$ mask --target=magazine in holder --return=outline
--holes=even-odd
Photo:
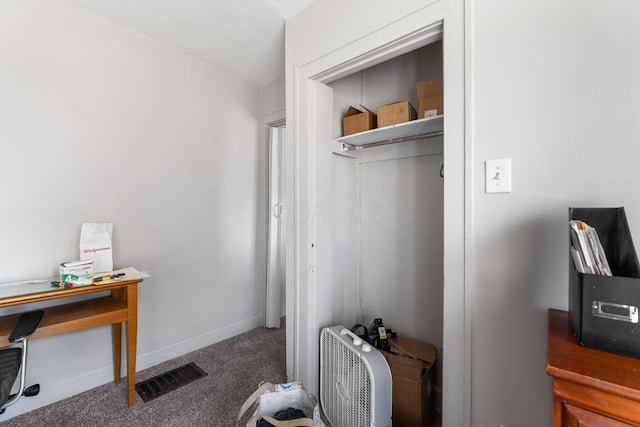
[[[617,208],[569,208],[569,220],[580,220],[595,228],[612,271],[612,276],[585,274],[576,271],[573,259],[569,255],[569,309],[572,328],[580,344],[586,347],[632,357],[640,358],[640,268],[623,207]]]

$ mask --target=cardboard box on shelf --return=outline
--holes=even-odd
[[[378,120],[378,127],[382,127],[389,126],[413,120],[417,117],[415,108],[411,105],[409,101],[401,101],[403,102],[398,102],[381,106],[377,108]]]
[[[392,348],[401,349],[395,355],[381,350],[390,367],[392,375],[392,416],[394,426],[413,427],[425,427],[430,426],[433,418],[433,412],[432,379],[434,371],[433,366],[439,353],[434,345],[405,337],[390,338]]]
[[[443,114],[443,82],[441,78],[431,80],[418,82],[416,85],[417,93],[419,101],[418,114],[418,119],[433,117]]]
[[[369,110],[363,107],[364,112],[352,106],[350,106],[345,114],[343,118],[343,136],[345,136],[361,132],[376,128],[376,114]]]

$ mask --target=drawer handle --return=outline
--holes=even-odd
[[[593,301],[592,308],[592,316],[614,320],[627,322],[637,324],[639,319],[638,307],[634,306],[597,301]]]

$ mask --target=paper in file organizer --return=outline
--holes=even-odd
[[[571,250],[571,254],[576,270],[581,273],[601,275],[612,276],[611,270],[607,260],[605,252],[595,229],[582,221],[573,220],[569,222],[572,245]]]

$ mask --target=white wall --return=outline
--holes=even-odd
[[[139,286],[138,369],[142,369],[169,358],[234,335],[259,325],[263,318],[264,248],[258,246],[261,231],[258,221],[258,157],[260,89],[205,63],[57,0],[7,0],[0,3],[0,249],[0,282],[54,275],[59,262],[77,259],[80,223],[106,220],[114,223],[114,262],[117,267],[133,266],[152,275]],[[6,414],[11,416],[112,380],[110,330],[106,327],[33,341],[29,376],[42,384],[41,396],[24,400]]]
[[[640,5],[634,1],[602,2],[591,1],[529,1],[510,4],[491,1],[473,6],[471,27],[472,43],[471,93],[473,162],[474,230],[473,263],[468,275],[468,287],[473,293],[473,420],[476,425],[491,425],[498,422],[521,426],[549,425],[551,413],[551,380],[544,375],[546,360],[547,312],[548,307],[567,309],[567,207],[572,206],[625,206],[634,240],[640,244],[640,200],[637,196],[638,168],[635,160],[640,154],[638,121],[640,117],[640,58],[637,54],[640,42]],[[501,196],[483,194],[483,160],[511,156],[513,171],[513,193]]]
[[[387,326],[402,336],[418,339],[442,347],[443,235],[443,184],[439,174],[442,158],[441,154],[410,157],[390,158],[359,163],[359,201],[361,214],[358,247],[361,321],[368,326],[374,318],[381,317]],[[437,143],[422,140],[422,144]]]
[[[518,2],[466,2],[465,21],[467,44],[465,48],[467,134],[466,175],[466,253],[458,253],[464,271],[466,300],[470,305],[468,331],[471,335],[471,424],[479,426],[538,426],[551,424],[552,400],[551,379],[545,375],[548,308],[567,309],[567,207],[572,206],[625,206],[635,241],[640,243],[640,200],[635,197],[639,170],[637,166],[640,106],[640,60],[638,56],[640,5],[630,0],[617,2],[575,1],[560,2],[527,0]],[[341,14],[336,14],[338,1],[320,0],[288,23],[288,72],[347,46],[353,53],[366,37],[395,38],[395,22],[408,13],[431,7],[417,0],[391,5],[384,1],[340,3]],[[484,194],[484,160],[511,156],[513,168],[513,193],[501,195]],[[320,29],[313,25],[327,20],[342,31],[324,32],[322,43],[310,43]],[[445,313],[464,308],[450,303],[444,306]],[[292,108],[300,108],[301,99],[290,97]],[[451,40],[445,31],[444,45]]]
[[[279,112],[284,111],[285,107],[285,79],[282,78],[274,82],[260,88],[260,111],[261,115],[267,115]]]

